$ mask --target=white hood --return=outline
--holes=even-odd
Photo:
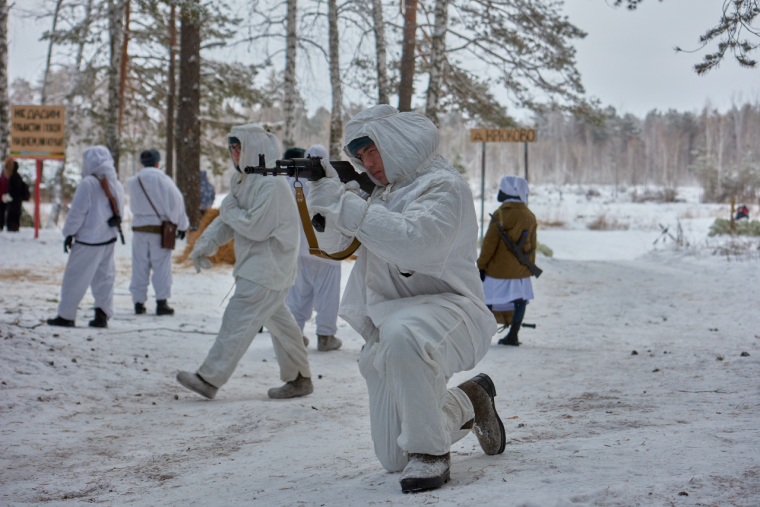
[[[280,156],[281,152],[279,140],[271,133],[266,130],[258,124],[248,124],[233,127],[227,137],[235,137],[239,139],[241,144],[241,152],[239,166],[242,172],[245,167],[254,166],[258,166],[259,160],[258,158],[259,154],[264,154],[266,159],[266,167],[275,167],[275,162]]]
[[[499,188],[505,195],[519,197],[519,201],[525,203],[529,192],[528,182],[523,178],[516,176],[505,176],[500,180]],[[505,202],[516,201],[516,199],[508,198]]]
[[[345,139],[344,150],[355,166],[364,169],[363,163],[348,152],[347,145],[353,140],[367,136],[376,144],[382,158],[386,177],[390,184],[424,169],[423,163],[435,155],[439,144],[439,133],[434,124],[426,117],[418,113],[408,112],[401,113],[390,105],[378,105],[365,110],[353,117],[345,127]],[[370,176],[377,185],[381,184]]]

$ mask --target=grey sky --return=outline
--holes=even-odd
[[[577,43],[577,60],[587,92],[621,111],[642,115],[654,108],[660,109],[699,110],[708,102],[722,110],[729,108],[732,102],[760,101],[760,70],[741,69],[732,61],[727,61],[707,76],[699,77],[692,70],[693,64],[699,62],[704,52],[695,54],[675,53],[672,48],[677,45],[685,49],[696,48],[699,35],[715,24],[719,17],[723,0],[646,0],[636,12],[614,9],[602,0],[566,0],[565,11],[570,20],[588,33],[586,39]],[[40,76],[44,68],[47,45],[37,40],[48,25],[19,18],[12,10],[9,20],[10,39],[9,68],[10,81],[19,76],[31,80]],[[324,74],[324,83],[313,83],[308,87],[307,104],[312,111],[321,105],[330,108],[329,78]],[[322,75],[323,66],[316,63],[313,70]],[[313,78],[313,73],[302,73],[303,78]]]

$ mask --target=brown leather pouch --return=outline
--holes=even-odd
[[[177,229],[177,225],[169,221],[162,221],[161,228],[161,247],[165,249],[174,249],[175,245]]]

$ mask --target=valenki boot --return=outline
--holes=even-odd
[[[481,373],[458,386],[470,399],[474,408],[475,416],[473,420],[472,432],[476,435],[482,448],[487,455],[496,455],[504,452],[506,443],[505,428],[495,408],[494,399],[496,395],[494,383],[487,374]]]
[[[335,350],[339,349],[342,345],[342,341],[333,335],[318,335],[318,351],[328,351]]]
[[[176,376],[177,381],[184,387],[208,399],[214,399],[219,389],[208,383],[197,374],[185,371],[180,371]]]
[[[288,382],[282,386],[277,388],[272,388],[268,390],[268,397],[275,399],[284,399],[307,396],[313,392],[313,385],[311,379],[304,377],[299,373],[296,379]]]
[[[417,492],[440,488],[443,485],[450,480],[450,453],[440,456],[424,454],[410,453],[409,460],[400,477],[400,482],[403,493]]]

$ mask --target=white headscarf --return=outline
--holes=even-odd
[[[503,193],[509,196],[515,196],[520,199],[509,198],[505,200],[505,202],[514,201],[526,202],[527,196],[529,192],[528,182],[525,179],[518,176],[505,176],[500,180],[499,188]]]

